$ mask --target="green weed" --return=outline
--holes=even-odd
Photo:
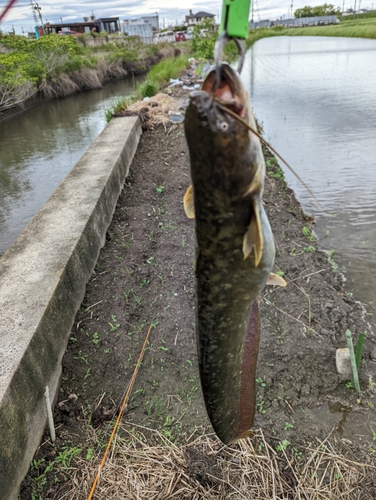
[[[111,315],[111,320],[113,321],[108,323],[111,329],[111,332],[115,331],[122,326],[118,323],[115,315]]]
[[[279,451],[285,451],[291,443],[287,440],[283,440],[283,441],[279,443],[276,447],[276,450]]]
[[[138,87],[138,91],[140,92],[142,98],[149,97],[149,98],[155,96],[158,92],[158,85],[157,83],[150,80],[148,80],[142,84],[141,83]]]
[[[125,97],[117,97],[111,100],[109,108],[105,109],[105,118],[107,123],[109,123],[112,118],[113,114],[127,109],[129,101],[129,99]]]
[[[303,251],[307,253],[311,253],[315,252],[316,248],[310,245],[308,246],[304,248],[303,247]]]

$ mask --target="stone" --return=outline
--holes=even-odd
[[[346,381],[350,381],[352,378],[352,372],[350,356],[349,349],[347,348],[339,348],[336,352],[336,368],[338,373],[341,380]]]

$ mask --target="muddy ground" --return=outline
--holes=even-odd
[[[184,193],[190,183],[189,158],[182,124],[175,124],[144,133],[117,205],[107,239],[87,288],[85,299],[76,317],[63,363],[63,376],[59,399],[54,414],[58,440],[53,448],[47,439],[37,453],[29,474],[23,483],[21,499],[61,499],[69,488],[69,468],[48,473],[48,466],[64,453],[69,467],[74,454],[89,459],[93,450],[103,449],[110,421],[122,399],[136,362],[149,325],[153,325],[150,340],[123,420],[158,430],[179,445],[199,433],[212,432],[203,404],[198,373],[195,336],[195,298],[193,265],[195,254],[194,221],[185,218],[182,202]],[[373,459],[376,424],[373,387],[376,376],[376,342],[367,322],[367,312],[345,287],[345,275],[333,271],[335,255],[330,257],[318,250],[312,218],[303,212],[292,191],[285,185],[280,167],[269,157],[267,161],[268,172],[264,202],[274,233],[277,250],[275,270],[283,272],[287,288],[264,288],[261,302],[262,332],[257,374],[257,409],[255,427],[261,427],[268,442],[275,448],[282,442],[285,449],[297,450],[304,444],[323,439],[332,431],[333,438],[352,447],[366,460]],[[361,331],[367,333],[360,372],[362,392],[359,396],[348,382],[340,382],[335,365],[336,348],[346,346],[345,329],[350,329],[356,338]]]

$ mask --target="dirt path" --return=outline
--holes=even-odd
[[[194,281],[193,268],[195,250],[193,221],[185,217],[181,200],[189,183],[189,160],[182,125],[173,125],[167,132],[163,127],[144,133],[109,229],[107,240],[87,288],[84,302],[76,318],[63,364],[63,378],[60,397],[54,413],[58,439],[55,449],[46,442],[37,453],[35,462],[23,485],[21,498],[59,499],[72,487],[69,483],[71,460],[74,455],[90,458],[98,443],[105,444],[104,435],[127,386],[149,325],[154,324],[149,343],[124,420],[160,431],[161,435],[178,443],[185,443],[190,436],[212,431],[203,406],[196,358]],[[291,450],[291,456],[301,457],[301,446],[326,438],[334,426],[332,438],[343,444],[345,438],[366,459],[373,456],[376,425],[373,389],[376,365],[372,358],[375,352],[375,338],[369,328],[364,308],[345,291],[343,274],[333,271],[335,263],[317,249],[310,218],[304,215],[291,190],[285,186],[280,167],[270,157],[267,161],[268,175],[264,199],[278,249],[275,269],[283,272],[288,285],[285,289],[267,287],[262,298],[262,327],[257,379],[257,410],[255,427],[261,427],[265,438],[273,449]],[[367,332],[361,371],[362,394],[358,395],[337,377],[335,365],[335,350],[346,346],[345,329],[350,329],[356,337],[361,332]],[[61,466],[48,471],[48,464],[57,463]],[[61,457],[64,450],[68,456],[63,467]],[[79,494],[68,498],[85,498]]]

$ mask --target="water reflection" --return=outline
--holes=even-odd
[[[130,79],[110,84],[101,89],[76,95],[63,100],[50,102],[20,114],[0,123],[0,254],[5,251],[44,203],[103,129],[105,125],[104,111],[114,97],[127,95],[134,90],[134,84]]]
[[[292,186],[306,211],[316,213],[318,222],[316,231],[321,239],[321,247],[328,250],[334,249],[338,254],[335,258],[348,273],[353,282],[350,286],[363,301],[376,306],[376,274],[370,272],[375,261],[376,231],[376,142],[373,135],[376,125],[376,94],[375,90],[376,74],[376,40],[317,37],[277,37],[259,41],[248,53],[243,73],[243,78],[250,91],[255,114],[264,127],[265,136],[313,190],[323,205],[325,212],[321,212],[304,188],[299,184],[289,171],[285,172],[288,183]]]

